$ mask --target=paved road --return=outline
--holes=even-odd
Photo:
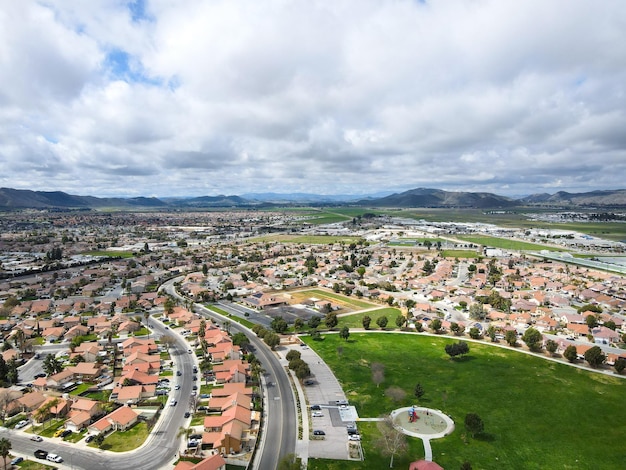
[[[177,369],[182,370],[181,390],[177,391],[180,403],[174,407],[166,405],[159,420],[153,429],[143,446],[136,450],[123,453],[117,453],[98,450],[64,442],[58,438],[44,438],[44,442],[39,443],[30,441],[28,433],[0,428],[0,436],[10,438],[15,454],[34,459],[33,451],[40,448],[60,455],[66,461],[58,468],[69,469],[67,468],[90,470],[153,470],[161,468],[172,468],[175,454],[179,451],[180,440],[177,436],[180,426],[186,423],[184,416],[193,383],[191,379],[194,360],[187,352],[187,343],[179,335],[173,334],[176,342],[170,353]],[[159,336],[172,333],[156,320],[151,320],[151,326],[155,335]]]
[[[295,401],[289,378],[278,357],[256,335],[246,328],[233,321],[230,327],[231,333],[244,332],[249,339],[251,344],[255,349],[254,353],[259,360],[265,372],[265,382],[273,385],[266,387],[265,426],[263,432],[263,442],[259,451],[259,456],[254,463],[254,468],[261,469],[273,469],[278,467],[278,463],[284,455],[295,453],[297,433],[297,419]],[[196,310],[203,315],[223,322],[226,318],[196,303]]]

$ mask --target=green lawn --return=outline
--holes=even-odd
[[[149,433],[147,428],[147,424],[143,422],[139,422],[130,429],[126,431],[118,431],[114,432],[105,438],[101,448],[107,450],[118,452],[124,452],[135,449],[142,445]]]
[[[512,250],[529,250],[536,251],[540,250],[559,251],[566,251],[563,249],[550,246],[513,240],[505,238],[501,238],[486,236],[471,236],[466,236],[454,237],[478,245],[482,245],[495,248],[500,248]]]
[[[453,362],[444,352],[444,345],[454,340],[418,335],[357,333],[346,342],[335,335],[326,335],[322,341],[304,340],[324,358],[334,371],[349,399],[356,407],[360,417],[375,417],[389,412],[395,408],[416,403],[412,390],[419,382],[426,392],[418,404],[443,410],[455,420],[457,429],[448,437],[431,441],[434,460],[447,469],[458,469],[465,459],[478,469],[607,469],[626,468],[626,453],[623,449],[623,438],[626,434],[626,407],[623,400],[626,384],[623,379],[588,372],[513,351],[482,344],[470,343],[470,356]],[[372,424],[358,423],[362,432],[366,458],[365,462],[309,461],[310,470],[387,468],[389,459],[380,457],[372,444],[377,429]],[[485,423],[485,433],[480,438],[464,440],[463,419],[468,412],[478,413]],[[407,455],[394,461],[394,468],[407,468],[410,461],[423,458],[423,445],[416,439],[411,439],[411,449]],[[406,399],[399,403],[392,402],[383,392],[390,386],[399,386],[407,392]],[[384,381],[378,388],[372,381],[371,365],[374,361],[385,364]]]
[[[480,255],[476,251],[468,250],[442,250],[440,255],[446,258],[476,258]]]
[[[388,321],[386,329],[393,329],[397,328],[395,321],[396,317],[402,313],[399,309],[391,307],[383,307],[375,310],[357,313],[344,316],[338,318],[339,321],[336,329],[340,329],[344,326],[348,326],[350,328],[363,328],[362,320],[365,315],[368,315],[371,319],[370,330],[376,330],[380,329],[376,323],[377,319],[383,316],[386,316]]]

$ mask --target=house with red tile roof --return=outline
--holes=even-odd
[[[156,385],[130,385],[126,386],[120,386],[113,388],[112,392],[109,399],[111,401],[122,404],[135,404],[145,399],[154,397],[156,392]]]
[[[180,460],[173,470],[226,470],[226,462],[222,456],[218,452],[208,457],[197,463],[192,463],[194,462],[184,460]]]
[[[101,432],[107,432],[111,430],[119,430],[123,431],[130,428],[132,426],[138,421],[139,414],[131,408],[127,406],[121,406],[121,407],[112,412],[88,427],[88,431],[91,433],[98,434]]]

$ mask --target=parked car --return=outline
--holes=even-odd
[[[72,433],[72,431],[68,429],[66,429],[66,430],[62,432],[60,437],[63,438],[70,436]]]
[[[43,440],[44,439],[40,436],[38,435],[34,435],[30,437],[30,440],[33,441],[38,442],[42,442]]]
[[[321,409],[320,405],[319,405],[313,404],[315,405],[311,405],[310,409],[313,410],[321,410]]]
[[[54,437],[60,437],[61,435],[65,430],[64,428],[62,428],[58,429],[54,434]]]
[[[35,450],[34,453],[35,457],[42,459],[46,459],[48,454],[48,452],[44,450],[38,449],[39,450]]]
[[[360,435],[358,434],[352,434],[348,436],[348,437],[350,441],[360,441],[361,439]]]
[[[88,435],[85,439],[85,442],[88,443],[89,443],[94,440],[96,436],[95,434],[90,434],[92,435]]]
[[[63,460],[59,455],[52,453],[48,453],[47,457],[46,458],[47,460],[52,462],[59,463],[63,462]]]
[[[325,432],[322,430],[314,430],[313,433],[313,435],[320,436],[325,436]]]
[[[322,417],[325,415],[320,411],[315,411],[312,413],[312,417]]]
[[[182,376],[182,373],[179,369],[176,373],[177,376]]]
[[[190,412],[185,412],[184,414],[184,418],[189,418],[190,416]]]
[[[173,399],[170,402],[170,406],[176,406],[177,404],[177,400]]]
[[[35,379],[39,378],[43,378],[47,376],[46,375],[45,373],[39,373],[35,375],[34,376]]]
[[[21,420],[15,425],[15,429],[19,429],[23,428],[29,424],[29,421],[27,420]]]
[[[17,465],[22,462],[24,461],[23,457],[17,457],[12,460],[11,460],[10,464],[13,465]]]
[[[308,386],[316,384],[314,383],[316,382],[312,379],[307,379],[304,381],[304,385]]]

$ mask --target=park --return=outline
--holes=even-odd
[[[379,417],[400,409],[403,417],[407,417],[406,410],[417,402],[418,407],[440,410],[454,421],[455,429],[448,435],[431,441],[433,460],[446,469],[459,469],[463,462],[470,462],[474,468],[511,469],[543,468],[610,469],[625,467],[624,454],[620,451],[625,433],[626,411],[623,401],[625,383],[622,379],[573,368],[536,357],[485,344],[471,343],[470,353],[462,358],[451,359],[444,351],[445,344],[452,344],[453,339],[413,334],[353,333],[347,342],[332,334],[323,335],[320,341],[303,336],[304,341],[319,353],[335,373],[351,403],[357,408],[360,417]],[[377,429],[372,422],[361,422],[360,427],[365,458],[363,462],[310,460],[309,467],[317,470],[387,468],[390,460],[376,447]],[[420,437],[407,436],[408,452],[394,458],[394,468],[407,468],[410,462],[424,458],[424,447]],[[474,437],[464,429],[463,420],[468,413],[477,413],[484,422],[485,430]],[[372,367],[375,363],[384,365],[384,379],[378,383],[372,381]],[[413,393],[416,383],[421,383],[425,393],[418,401]],[[387,391],[392,388],[397,391],[392,394]]]

